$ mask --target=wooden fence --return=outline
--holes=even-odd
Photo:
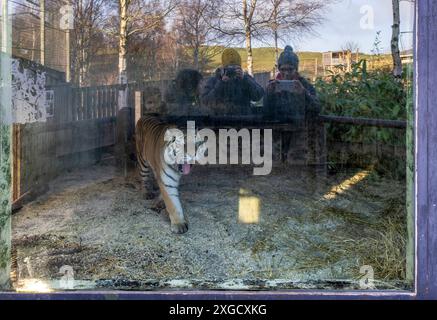
[[[117,117],[120,107],[120,92],[126,92],[126,106],[134,108],[136,91],[141,93],[141,105],[148,108],[161,100],[170,81],[157,81],[155,82],[135,83],[128,86],[116,85],[78,88],[65,84],[56,84],[46,87],[49,96],[53,98],[50,104],[52,108],[51,113],[45,122],[14,124],[13,129],[13,196],[14,208],[18,208],[23,203],[47,190],[48,184],[52,179],[67,170],[79,166],[88,166],[100,159],[102,152],[106,149],[111,149],[117,142],[117,125],[124,130],[126,123],[117,124]]]
[[[79,166],[88,166],[100,158],[102,148],[113,146],[115,142],[116,116],[118,109],[118,94],[119,86],[113,86],[89,88],[76,88],[66,85],[56,85],[47,87],[48,92],[52,92],[53,114],[44,122],[40,122],[20,124],[13,124],[13,198],[14,208],[18,208],[25,202],[33,198],[47,190],[48,184],[51,180],[66,170]]]

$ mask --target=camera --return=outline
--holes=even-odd
[[[275,88],[276,93],[277,92],[287,92],[294,93],[299,92],[299,87],[298,80],[277,80]]]
[[[230,78],[236,78],[237,74],[237,67],[229,66],[224,69],[224,75],[225,75]]]

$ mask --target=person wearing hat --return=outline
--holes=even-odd
[[[237,114],[251,114],[251,101],[259,101],[264,95],[264,89],[249,75],[242,70],[241,65],[241,58],[239,54],[235,49],[227,48],[222,52],[222,67],[217,69],[214,76],[209,78],[206,82],[201,92],[201,101],[203,105],[212,107],[216,115]]]
[[[293,125],[294,130],[277,132],[273,139],[280,142],[275,148],[280,148],[275,153],[283,161],[293,164],[304,164],[308,160],[310,143],[314,147],[311,139],[307,140],[308,136],[315,136],[316,129],[315,120],[320,111],[320,105],[318,101],[315,88],[310,82],[298,74],[299,60],[297,55],[293,50],[291,46],[286,46],[278,59],[278,66],[279,72],[274,80],[270,81],[266,89],[266,95],[263,102],[263,113],[268,118],[279,119],[287,117]]]
[[[320,112],[320,105],[318,101],[315,88],[306,79],[299,75],[298,71],[299,63],[299,59],[297,55],[293,50],[291,46],[286,46],[280,55],[278,61],[278,73],[276,79],[270,81],[266,89],[266,95],[264,98],[264,113],[269,116],[274,117],[289,115],[308,117],[314,116]],[[282,80],[289,80],[287,81],[280,81]]]

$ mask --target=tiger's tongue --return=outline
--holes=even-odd
[[[184,176],[185,175],[186,175],[190,173],[191,169],[191,165],[189,164],[183,164],[182,167]]]

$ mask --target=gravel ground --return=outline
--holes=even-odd
[[[298,288],[356,288],[363,260],[358,254],[336,247],[335,255],[329,247],[333,235],[354,241],[362,241],[372,230],[371,221],[384,214],[390,201],[403,198],[405,188],[400,182],[378,178],[365,177],[353,186],[332,192],[332,187],[353,176],[356,172],[345,172],[326,177],[317,176],[307,168],[275,167],[270,176],[252,176],[252,168],[235,166],[223,167],[213,166],[205,167],[197,166],[190,175],[183,178],[181,189],[181,199],[190,223],[188,233],[181,235],[171,234],[168,216],[151,210],[151,201],[145,200],[141,184],[133,172],[126,177],[118,175],[113,164],[107,163],[68,172],[51,183],[49,192],[27,205],[13,216],[13,247],[17,257],[17,279],[38,279],[50,283],[61,278],[60,268],[65,265],[73,267],[74,279],[86,281],[85,288],[131,289],[182,288],[237,288],[241,289]],[[406,287],[401,278],[388,280],[384,275],[374,274],[382,280],[380,287],[397,289]],[[337,209],[352,215],[354,220],[333,214]]]

